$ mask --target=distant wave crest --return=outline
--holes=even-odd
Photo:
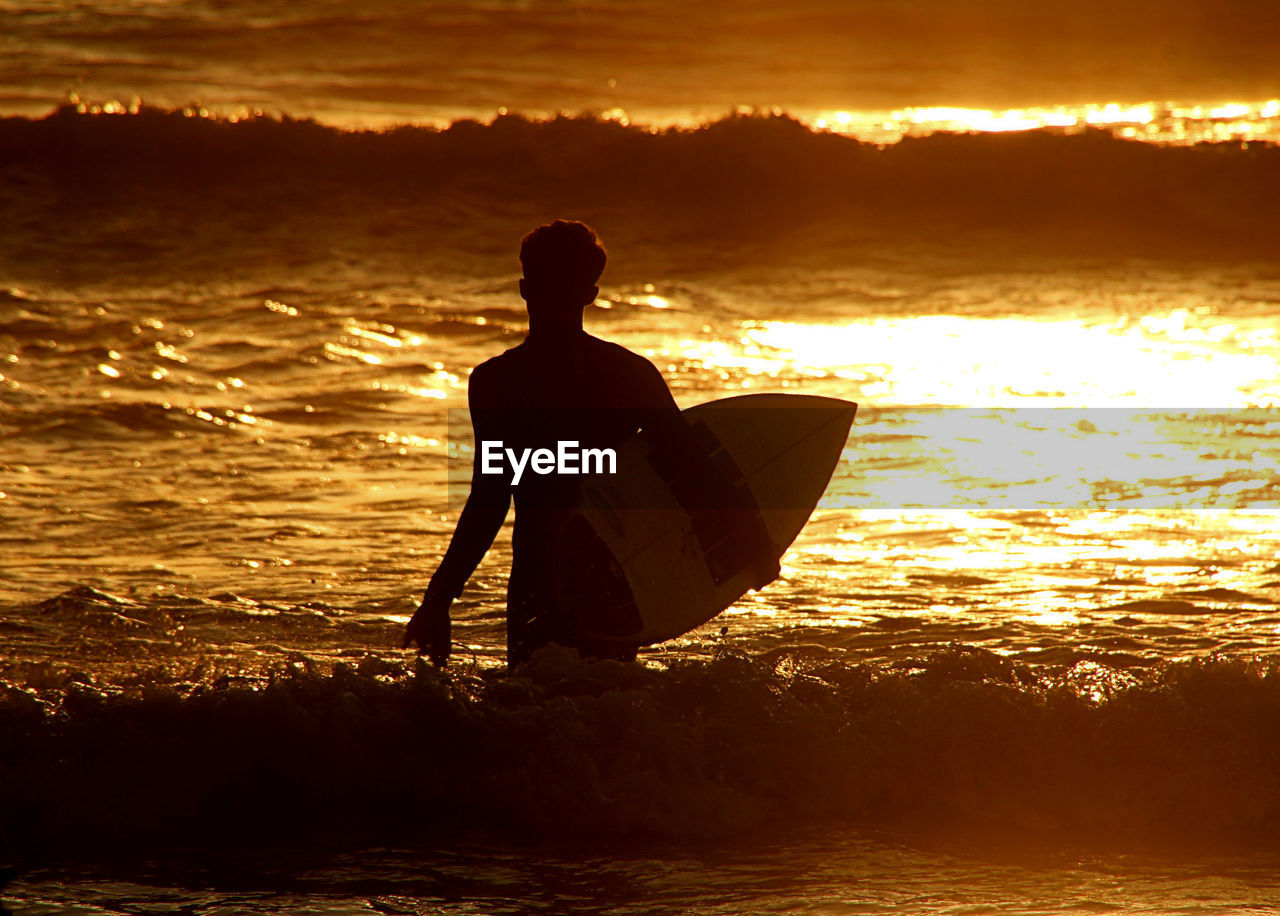
[[[17,239],[0,248],[0,256],[38,258],[53,238],[65,269],[68,247],[126,264],[196,262],[207,249],[240,257],[270,252],[298,262],[397,250],[409,257],[430,249],[509,259],[510,233],[556,215],[573,214],[611,226],[610,236],[667,256],[690,245],[767,240],[825,257],[848,257],[848,243],[940,243],[999,255],[1005,251],[1272,256],[1278,249],[1269,219],[1280,194],[1280,149],[1263,143],[1160,147],[1093,131],[1069,135],[1049,130],[1004,134],[936,134],[882,148],[809,128],[786,115],[734,115],[695,129],[648,130],[586,116],[534,121],[508,114],[488,124],[462,120],[443,130],[409,126],[383,132],[340,130],[309,121],[260,117],[230,121],[146,108],[135,114],[90,115],[65,107],[42,119],[0,119],[0,169],[26,189],[4,202]]]

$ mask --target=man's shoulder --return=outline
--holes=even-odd
[[[482,362],[472,369],[468,379],[468,397],[472,406],[496,406],[507,401],[511,396],[511,392],[519,388],[521,383],[523,361],[518,346]]]
[[[674,408],[675,404],[663,375],[649,358],[617,344],[592,338],[599,344],[598,357],[595,366],[600,378],[614,390],[622,392],[623,400],[637,406],[645,408]]]
[[[500,377],[510,373],[516,369],[523,360],[525,345],[522,343],[480,363],[472,369],[470,376],[473,381],[478,377],[482,379]]]
[[[628,367],[635,371],[657,371],[648,358],[616,343],[592,336],[589,340],[599,356],[603,360]]]

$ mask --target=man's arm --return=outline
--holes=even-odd
[[[506,475],[485,475],[480,473],[481,444],[484,440],[502,438],[493,430],[494,418],[481,371],[473,372],[469,390],[472,423],[476,448],[470,493],[442,561],[432,577],[420,606],[406,628],[402,647],[408,648],[415,643],[438,667],[446,664],[451,648],[450,607],[493,542],[505,519],[511,503],[510,489]]]

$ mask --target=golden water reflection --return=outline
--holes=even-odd
[[[1128,512],[1052,515],[1012,512],[1003,517],[955,510],[869,511],[831,510],[819,513],[783,561],[784,582],[820,582],[825,598],[848,609],[826,624],[859,627],[884,615],[922,616],[934,622],[963,618],[982,626],[999,626],[999,619],[1058,630],[1105,621],[1149,618],[1158,627],[1162,614],[1171,626],[1209,614],[1273,614],[1275,604],[1264,595],[1274,583],[1276,549],[1280,546],[1280,513]],[[1213,625],[1223,635],[1233,626],[1256,629],[1255,623],[1223,617]],[[801,593],[773,600],[804,606],[806,599]]]
[[[1110,101],[999,110],[937,104],[888,110],[779,108],[736,107],[737,114],[788,114],[817,130],[845,134],[867,142],[890,144],[905,138],[941,132],[1006,132],[1042,129],[1076,132],[1092,128],[1106,129],[1123,138],[1169,145],[1187,145],[1202,142],[1280,142],[1280,99],[1193,101],[1180,100]],[[690,130],[706,126],[709,116],[680,109],[659,108],[631,111],[618,106],[593,112],[593,117],[625,126],[637,125],[653,133],[670,128]],[[418,117],[407,121],[402,114],[365,112],[357,119],[348,113],[334,112],[328,121],[348,129],[392,130],[408,123],[439,129],[447,129],[454,120],[444,117]],[[123,116],[138,114],[142,106],[136,95],[127,104],[116,99],[100,103],[83,100],[73,91],[67,98],[80,114]],[[261,109],[243,107],[225,110],[204,106],[188,106],[181,111],[187,118],[220,119],[233,123],[265,117]],[[575,114],[571,111],[524,109],[519,114],[532,119],[551,119]],[[455,118],[472,118],[476,113],[458,111]],[[495,114],[500,117],[509,114],[507,107],[500,107]]]
[[[783,365],[805,375],[819,375],[860,382],[858,394],[877,403],[973,406],[1095,406],[1131,403],[1192,408],[1262,406],[1280,403],[1280,365],[1275,328],[1254,322],[1229,323],[1182,308],[1133,320],[1125,316],[1107,320],[956,316],[878,317],[838,324],[815,324],[776,321],[749,325],[736,349],[716,341],[686,340],[684,354],[710,367],[730,367],[772,374]]]
[[[1113,102],[1001,110],[940,106],[915,107],[889,111],[826,110],[805,117],[816,129],[851,135],[868,142],[892,143],[909,136],[921,136],[937,132],[1005,132],[1049,128],[1071,133],[1091,128],[1111,129],[1119,137],[1180,146],[1205,141],[1280,141],[1280,99],[1203,104],[1152,101],[1137,103]]]

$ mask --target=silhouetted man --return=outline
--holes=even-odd
[[[492,543],[514,498],[516,512],[507,611],[508,663],[525,661],[534,649],[553,641],[593,654],[634,657],[634,649],[599,651],[556,605],[551,571],[554,546],[570,514],[580,478],[557,474],[522,474],[482,472],[482,442],[501,442],[515,453],[572,441],[580,448],[617,448],[642,427],[684,429],[677,406],[661,374],[647,359],[584,332],[583,308],[595,300],[607,255],[593,230],[581,222],[557,221],[534,230],[522,240],[520,292],[528,307],[529,331],[524,343],[479,365],[470,376],[468,395],[476,446],[471,489],[449,547],[403,637],[405,648],[415,643],[437,664],[444,664],[450,653],[451,632],[449,608]]]

